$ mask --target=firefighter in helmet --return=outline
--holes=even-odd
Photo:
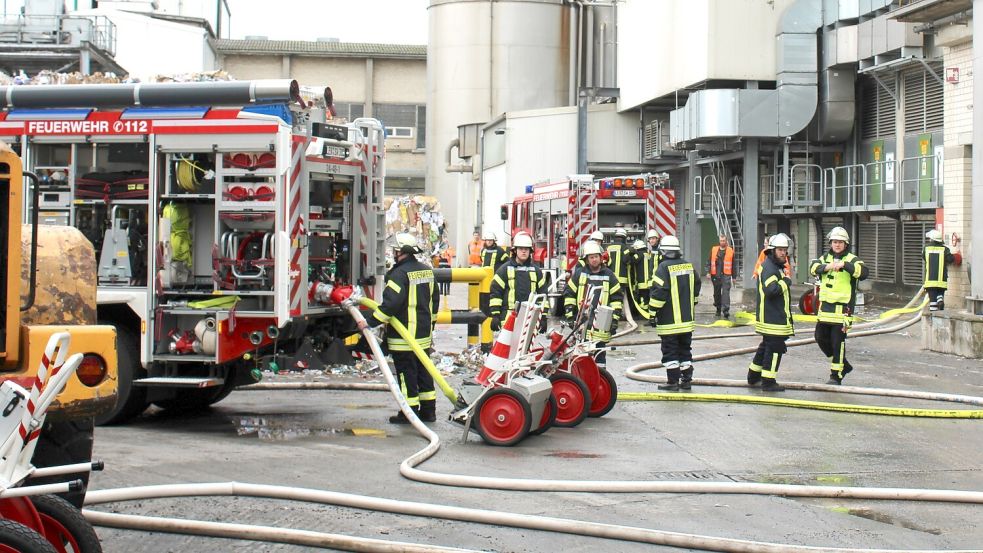
[[[623,308],[623,290],[616,276],[611,269],[603,264],[602,257],[603,251],[600,244],[588,240],[583,247],[583,253],[587,263],[585,267],[575,269],[566,286],[564,296],[564,310],[566,318],[570,320],[576,319],[579,307],[583,302],[589,287],[600,287],[600,295],[591,298],[592,307],[605,306],[613,309],[614,328],[616,328]],[[611,338],[611,331],[602,332],[591,329],[587,332],[587,339],[598,343],[598,347],[603,347]],[[606,363],[606,352],[602,351],[596,356],[597,366],[604,367]]]
[[[385,284],[382,302],[368,321],[371,326],[388,323],[393,319],[399,321],[408,331],[412,340],[424,351],[432,346],[432,333],[439,300],[433,270],[415,257],[423,251],[417,246],[416,238],[410,233],[397,233],[393,247],[395,263],[385,276]],[[433,378],[413,352],[409,343],[396,333],[390,331],[387,335],[387,345],[392,358],[400,385],[408,403],[424,422],[436,421],[436,396]],[[389,423],[404,424],[408,421],[401,411],[389,418]]]
[[[646,243],[641,240],[635,240],[632,245],[635,256],[634,262],[631,267],[630,278],[633,303],[636,307],[639,314],[647,320],[649,317],[648,309],[649,293],[655,266],[652,263],[652,255],[647,248]]]
[[[677,237],[670,235],[661,238],[660,247],[663,257],[655,272],[650,296],[649,311],[651,316],[650,323],[661,338],[662,362],[667,372],[667,384],[658,386],[660,390],[674,391],[691,389],[693,372],[691,343],[695,322],[694,314],[701,287],[701,279],[693,265],[681,257],[679,241]]]
[[[750,386],[761,384],[761,390],[769,392],[780,392],[786,389],[777,383],[777,375],[782,356],[787,351],[786,340],[794,334],[791,312],[790,287],[793,281],[783,272],[788,261],[789,237],[781,232],[770,237],[766,255],[758,270],[757,287],[758,295],[755,331],[763,337],[748,369],[747,380]]]
[[[531,295],[538,294],[546,295],[546,280],[544,271],[532,258],[533,243],[529,234],[522,232],[515,236],[512,246],[513,256],[498,269],[491,283],[489,304],[492,330],[498,331],[505,315],[520,303],[528,300]],[[545,315],[541,320],[544,325],[546,321]]]
[[[818,321],[815,331],[816,341],[822,351],[830,360],[830,377],[827,383],[837,385],[841,383],[845,375],[852,371],[853,367],[846,358],[845,348],[846,334],[852,323],[852,317],[856,299],[856,293],[859,281],[866,279],[868,275],[868,268],[857,256],[849,251],[850,236],[843,227],[834,227],[828,235],[830,247],[828,252],[810,263],[810,273],[820,279]]]
[[[930,312],[944,310],[944,295],[948,285],[948,265],[954,262],[955,257],[944,243],[943,235],[939,230],[934,229],[926,233],[927,243],[923,251],[925,271],[924,287],[928,296]]]
[[[497,237],[494,231],[485,231],[483,235],[484,247],[481,252],[482,267],[490,267],[496,272],[508,259],[508,254],[505,249],[497,244]]]
[[[615,237],[614,242],[608,245],[606,249],[608,256],[607,264],[616,275],[623,289],[627,289],[629,285],[629,269],[633,263],[635,258],[635,252],[627,243],[627,231],[623,228],[618,228],[615,233]]]
[[[590,235],[585,243],[590,242],[594,242],[603,248],[604,234],[600,231],[593,231]],[[587,264],[586,254],[582,252],[579,260],[577,266],[579,268],[585,267]],[[608,257],[606,250],[602,256],[602,260],[606,265]]]

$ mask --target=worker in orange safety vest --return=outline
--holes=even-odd
[[[730,294],[734,273],[734,249],[730,247],[726,236],[720,234],[718,244],[711,249],[709,257],[709,268],[708,273],[713,286],[713,294],[716,317],[730,318]]]

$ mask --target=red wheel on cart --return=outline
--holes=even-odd
[[[555,426],[562,427],[575,427],[587,417],[590,403],[590,393],[583,381],[569,373],[558,372],[550,377],[552,385],[552,395],[557,399],[557,412]]]
[[[532,416],[529,404],[518,392],[508,388],[497,388],[488,392],[481,398],[476,406],[475,411],[477,430],[487,444],[499,446],[513,446],[529,434]]]
[[[557,412],[557,401],[555,396],[551,393],[544,407],[543,413],[538,428],[530,430],[529,435],[538,435],[543,433],[554,425],[555,423]]]
[[[817,312],[817,303],[816,299],[815,288],[811,288],[804,293],[800,298],[798,306],[801,313],[808,315],[815,315]]]
[[[600,369],[599,374],[598,385],[593,391],[592,396],[592,400],[589,412],[589,417],[601,417],[608,413],[615,405],[617,398],[617,385],[612,375],[605,369]]]
[[[0,499],[0,518],[14,521],[27,527],[39,533],[43,533],[43,525],[39,513],[30,500],[26,497],[13,497]]]
[[[57,553],[53,546],[39,533],[34,530],[12,520],[0,519],[0,553]]]
[[[54,495],[31,496],[31,501],[38,512],[44,528],[44,535],[54,546],[59,553],[102,553],[100,541],[92,525],[85,519],[80,510],[66,500]]]

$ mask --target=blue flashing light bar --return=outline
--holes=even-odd
[[[50,120],[85,120],[93,110],[88,108],[72,108],[68,109],[14,109],[9,112],[6,120],[11,121],[27,121]]]
[[[534,192],[534,185],[526,185],[525,189],[525,193],[530,194]]]

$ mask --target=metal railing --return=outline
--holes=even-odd
[[[824,181],[823,206],[826,211],[833,211],[849,209],[857,205],[865,204],[866,192],[865,186],[866,180],[866,168],[862,163],[824,169]]]
[[[50,15],[29,15],[4,13],[0,18],[0,42],[9,43],[70,45],[80,46],[84,41],[112,55],[116,53],[117,40],[115,24],[108,18],[104,16]]]

